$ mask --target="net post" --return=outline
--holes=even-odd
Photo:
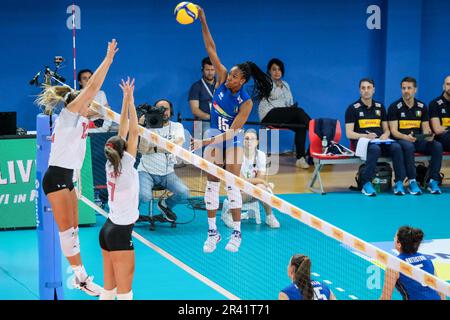
[[[37,144],[36,159],[36,184],[38,196],[36,206],[37,229],[38,237],[39,267],[39,296],[41,300],[60,300],[64,299],[62,283],[62,270],[61,253],[58,228],[54,219],[50,203],[44,193],[42,187],[42,179],[48,167],[49,156],[51,145],[51,129],[49,123],[49,116],[40,113],[37,117],[37,133],[36,140]],[[56,121],[56,116],[52,116],[52,122]]]

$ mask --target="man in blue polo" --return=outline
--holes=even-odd
[[[443,149],[442,144],[435,140],[430,127],[427,106],[419,100],[415,99],[415,95],[417,91],[417,80],[411,77],[405,77],[401,82],[402,98],[392,103],[389,108],[388,113],[389,126],[391,133],[401,146],[403,151],[407,176],[409,181],[409,193],[416,195],[423,194],[416,180],[415,151],[427,155],[431,155],[429,174],[430,179],[427,184],[427,189],[433,194],[440,194],[441,190],[439,187],[440,173]]]
[[[215,73],[215,69],[209,57],[207,57],[202,60],[202,78],[191,86],[189,93],[189,101],[190,107],[195,119],[194,124],[194,137],[197,139],[202,139],[205,133],[210,127],[210,112],[212,105],[212,100],[214,93],[216,84]]]
[[[429,106],[429,110],[430,122],[433,131],[436,135],[435,139],[441,143],[443,147],[444,151],[450,152],[450,86],[450,75],[444,81],[443,89],[444,91],[441,96],[437,98],[430,102]]]
[[[388,127],[386,111],[382,104],[372,99],[375,92],[375,86],[373,80],[365,78],[361,80],[359,84],[360,94],[360,99],[348,107],[345,116],[347,138],[351,140],[352,145],[356,148],[360,138],[367,138],[372,140],[378,138],[382,141],[387,140],[390,136],[389,125]],[[395,177],[394,194],[399,195],[404,195],[403,181],[406,176],[402,149],[399,144],[395,142],[388,143],[369,143],[367,149],[367,154],[366,165],[361,177],[363,186],[362,193],[368,196],[375,196],[376,192],[371,182],[375,174],[376,166],[378,160],[380,156],[388,156],[392,158],[394,167]]]

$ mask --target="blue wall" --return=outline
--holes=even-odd
[[[418,78],[420,88],[418,97],[426,101],[439,94],[444,76],[450,72],[450,43],[446,37],[450,23],[450,2],[446,0],[325,0],[318,2],[306,0],[250,1],[198,1],[205,9],[210,27],[223,63],[228,67],[246,60],[253,60],[264,69],[269,59],[276,56],[284,60],[286,67],[286,80],[290,83],[295,99],[313,117],[334,117],[343,120],[345,107],[358,98],[358,79],[368,76],[375,79],[377,86],[376,98],[388,104],[400,96],[399,81],[404,75],[412,75]],[[118,39],[120,49],[103,87],[114,110],[119,111],[121,99],[120,90],[117,85],[121,78],[130,75],[137,78],[136,99],[138,103],[164,97],[174,100],[176,112],[181,112],[183,117],[190,117],[187,95],[190,85],[200,77],[200,61],[205,55],[199,22],[185,27],[175,22],[172,13],[177,1],[129,0],[125,2],[81,0],[76,2],[81,8],[81,29],[77,30],[78,68],[95,68],[103,58],[108,40],[114,37]],[[0,56],[2,63],[2,75],[0,79],[0,110],[18,111],[18,125],[31,130],[35,128],[35,115],[39,112],[33,104],[33,95],[38,94],[38,88],[29,86],[28,82],[41,67],[52,63],[55,54],[66,57],[66,67],[61,73],[72,83],[72,32],[66,28],[67,8],[72,2],[55,0],[39,2],[26,0],[19,3],[8,0],[0,3]],[[366,25],[368,6],[375,4],[381,8],[382,30],[369,30]],[[257,120],[257,111],[253,110],[251,120]]]

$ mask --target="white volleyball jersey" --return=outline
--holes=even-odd
[[[77,170],[81,169],[85,157],[86,147],[86,141],[88,133],[88,128],[89,120],[86,118],[70,111],[64,107],[55,122],[55,126],[53,130],[50,156],[49,161],[49,166],[56,166],[64,168]]]
[[[137,170],[134,167],[135,159],[131,154],[124,152],[121,162],[122,165],[120,173],[116,178],[114,174],[114,168],[108,160],[105,167],[107,176],[108,197],[109,213],[109,218],[114,224],[121,225],[129,225],[135,223],[139,216],[139,212],[138,208],[139,202],[139,178]]]
[[[265,175],[266,169],[266,157],[265,153],[259,150],[256,150],[256,153],[253,159],[248,159],[244,154],[242,163],[241,168],[241,176],[245,178],[245,179],[249,179],[256,178],[257,173],[260,172]]]

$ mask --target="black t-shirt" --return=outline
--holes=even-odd
[[[388,121],[398,121],[398,131],[403,134],[409,135],[412,131],[414,135],[422,133],[422,122],[429,121],[427,106],[422,102],[414,98],[414,104],[412,108],[409,108],[403,100],[403,97],[390,105],[388,112]]]
[[[200,110],[208,114],[210,114],[210,103],[212,103],[212,98],[208,91],[205,87],[201,79],[200,80],[194,83],[190,88],[188,100],[198,100],[199,102],[199,106]],[[215,85],[216,83],[215,80],[213,84],[209,84],[209,83],[205,81],[205,83],[209,89],[212,95],[214,95]]]
[[[372,100],[372,105],[369,107],[366,105],[360,99],[349,106],[346,111],[345,116],[345,123],[347,124],[354,123],[354,132],[361,134],[375,133],[379,138],[384,132],[382,125],[382,121],[387,121],[387,117],[385,107],[380,103]]]
[[[449,101],[445,98],[443,94],[441,96],[431,101],[429,105],[429,118],[439,118],[442,126],[449,130],[450,126],[450,101]]]

